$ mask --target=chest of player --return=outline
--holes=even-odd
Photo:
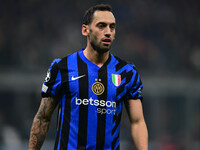
[[[65,74],[66,77],[64,77],[62,82],[62,86],[64,90],[63,92],[67,94],[67,95],[71,97],[75,97],[85,99],[91,99],[89,98],[97,99],[101,99],[105,100],[116,101],[126,94],[128,90],[129,86],[126,82],[126,77],[122,74],[117,74],[116,72],[112,71],[113,72],[106,70],[96,70],[98,71],[88,69],[82,72],[77,71],[75,67]]]

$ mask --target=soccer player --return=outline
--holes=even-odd
[[[148,134],[146,124],[143,116],[142,103],[141,104],[142,96],[141,94],[143,86],[139,75],[134,65],[129,64],[117,57],[112,55],[109,51],[115,37],[116,23],[115,18],[112,12],[110,5],[101,4],[92,7],[86,11],[83,19],[82,34],[87,37],[87,43],[86,48],[60,59],[56,59],[52,62],[42,87],[42,100],[38,112],[34,118],[30,135],[29,150],[39,150],[43,143],[49,127],[52,114],[58,104],[58,122],[54,150],[120,150],[120,141],[119,137],[120,129],[120,123],[123,105],[124,102],[131,122],[131,134],[137,150],[148,150]]]

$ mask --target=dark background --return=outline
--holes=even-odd
[[[50,0],[2,0],[0,3],[0,149],[5,150],[20,149],[18,150],[27,149],[30,129],[33,118],[39,106],[41,97],[40,94],[41,86],[46,74],[47,69],[54,58],[61,58],[86,46],[86,39],[81,34],[81,29],[82,17],[86,9],[93,5],[106,2],[112,5],[114,14],[117,22],[117,30],[116,39],[110,52],[136,65],[141,75],[144,86],[143,94],[144,98],[143,104],[144,108],[144,112],[149,132],[149,150],[200,150],[200,2],[197,0],[176,0],[172,1],[162,0],[119,0],[107,1],[93,0],[83,1],[79,0],[73,1],[60,0],[56,1]],[[122,121],[121,140],[121,146],[122,150],[134,149],[130,134],[129,121],[125,111],[124,112]],[[43,147],[44,150],[49,149],[53,149],[56,120],[55,114],[53,118],[51,127]]]

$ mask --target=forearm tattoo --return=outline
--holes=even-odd
[[[53,112],[57,104],[57,100],[53,98],[49,97],[47,98],[43,98],[40,105],[39,109],[33,121],[33,122],[30,135],[29,146],[29,150],[40,150],[41,147],[43,143],[46,136],[47,132],[49,128],[50,120]]]

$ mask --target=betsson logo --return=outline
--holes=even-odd
[[[102,114],[115,114],[116,102],[107,101],[103,100],[99,100],[95,99],[95,101],[91,96],[90,99],[78,99],[76,96],[76,105],[90,105],[105,107],[106,105],[107,109],[105,108],[97,108],[96,112]]]

